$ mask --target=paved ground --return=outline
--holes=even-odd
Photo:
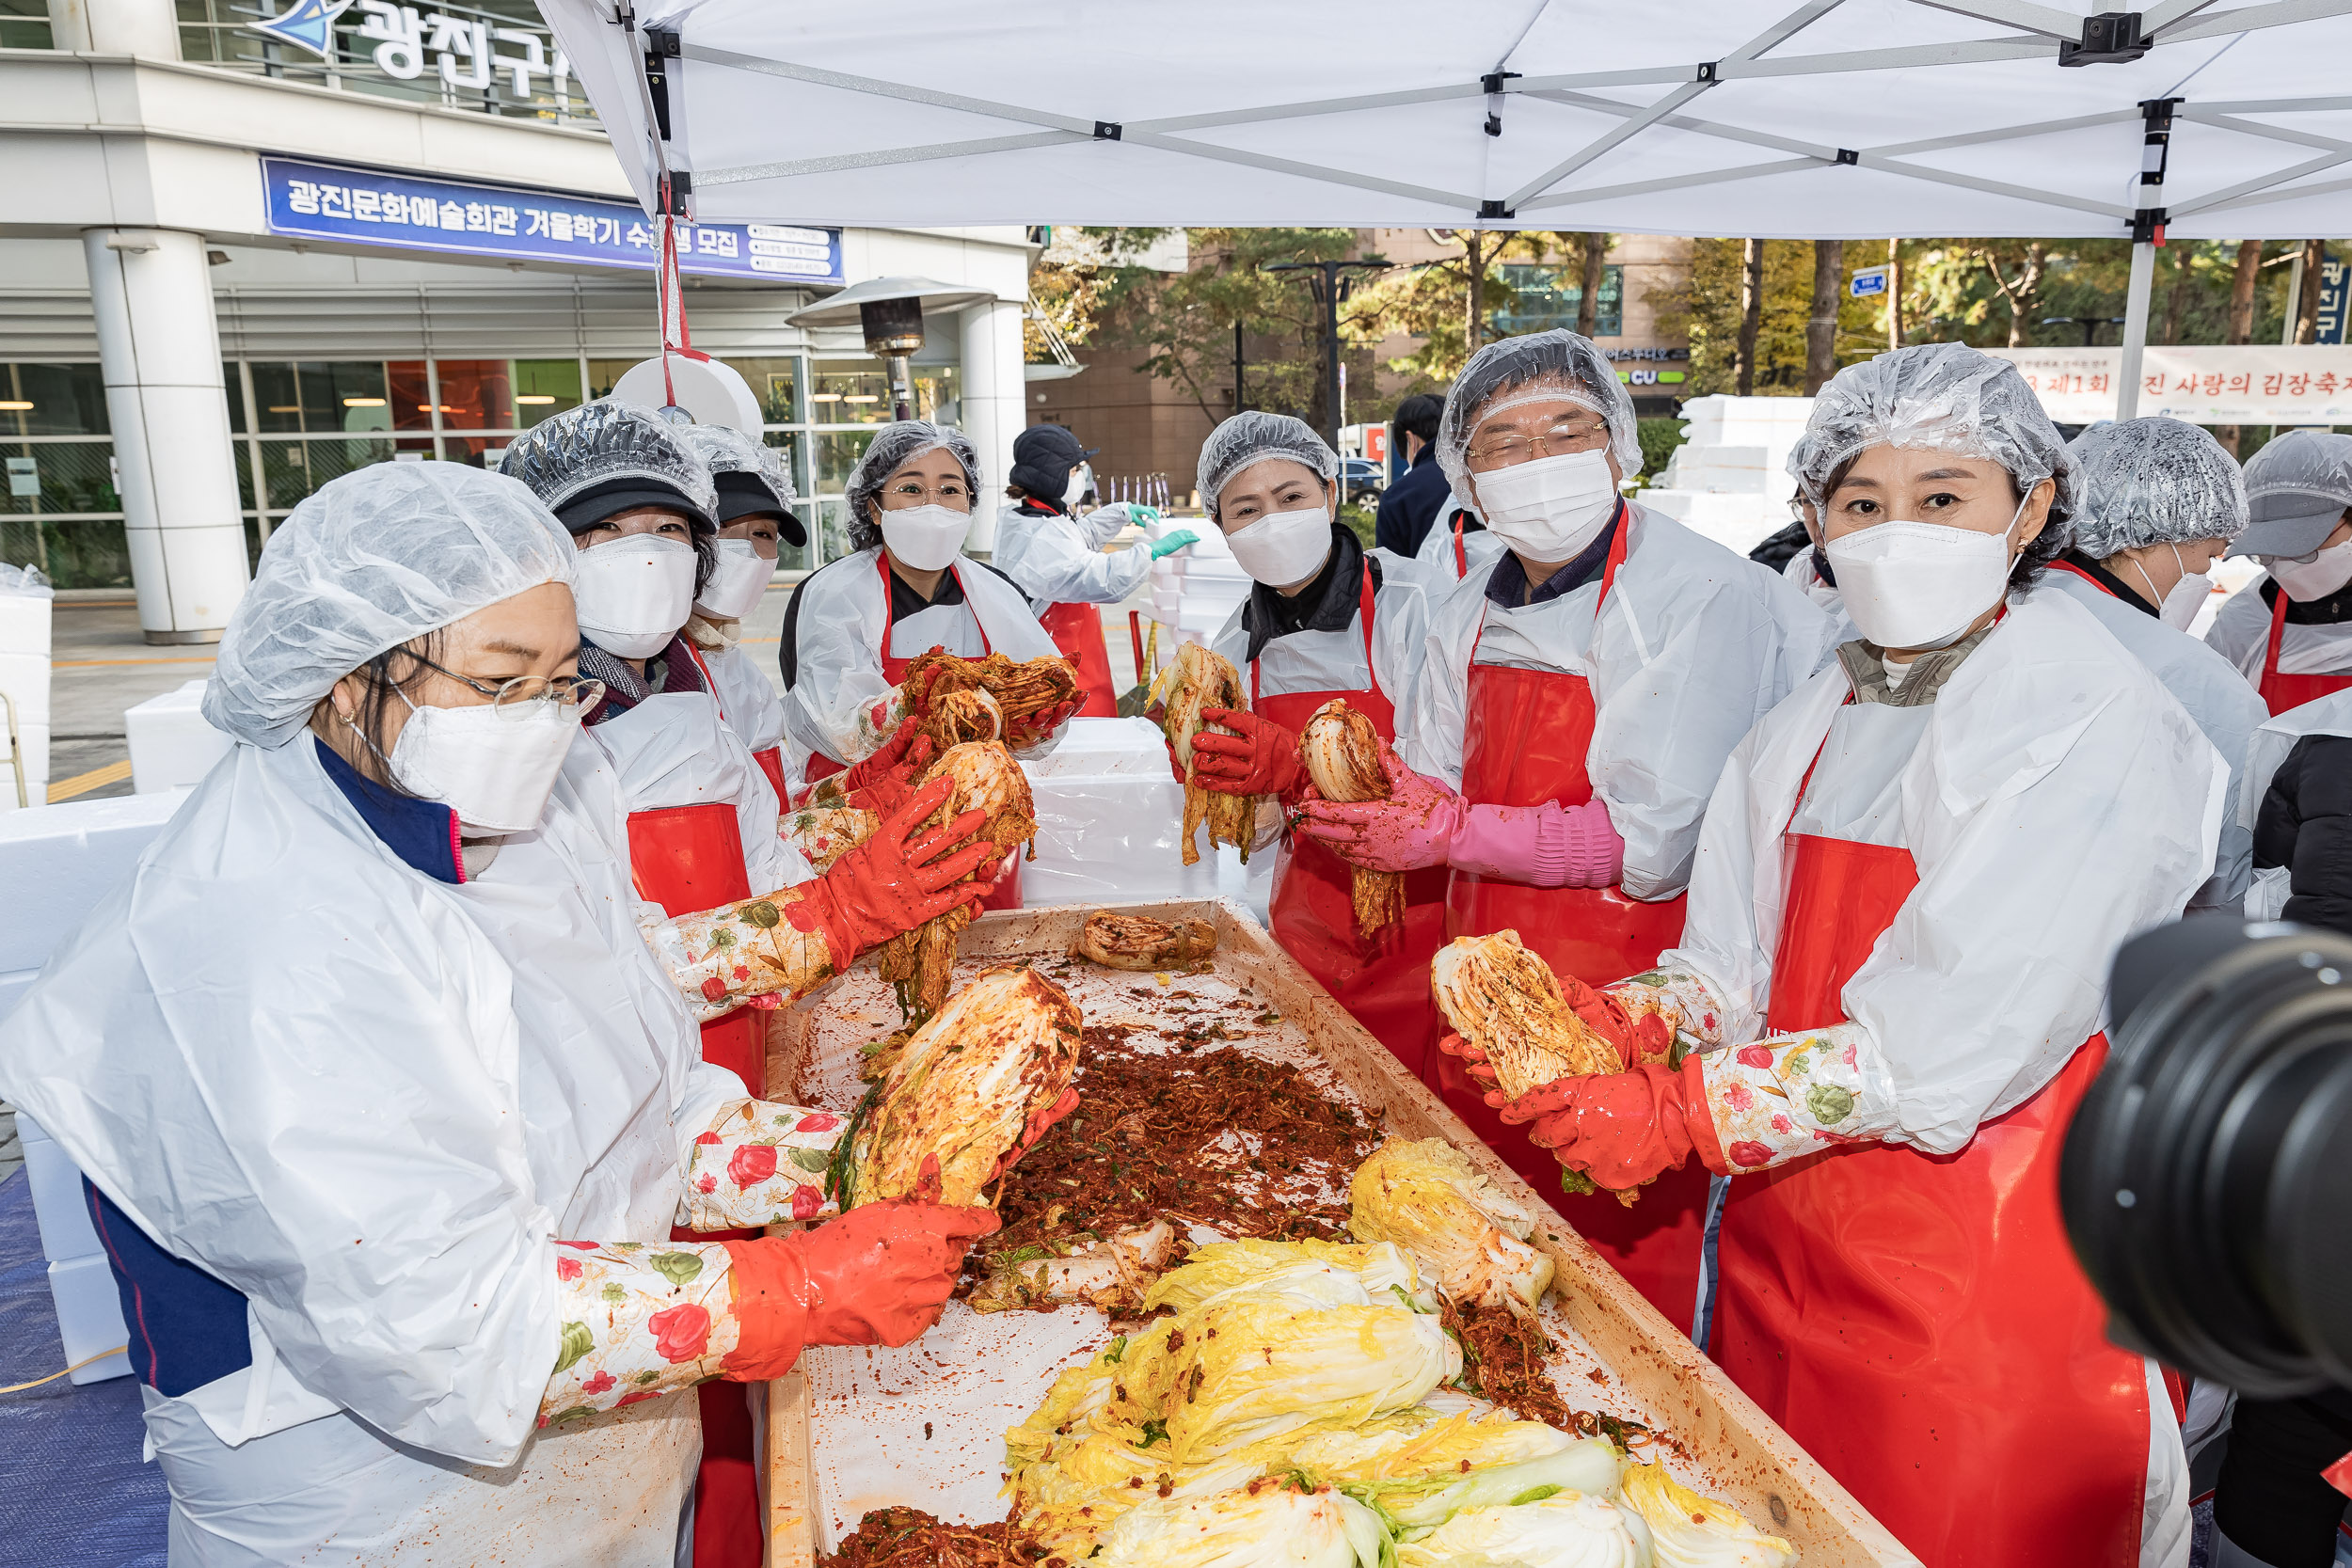
[[[211,674],[213,650],[199,646],[151,646],[142,640],[134,601],[127,597],[60,597],[54,606],[53,637],[51,779],[53,797],[84,800],[131,794],[134,787],[128,774],[98,783],[88,775],[128,767],[123,714],[131,706]],[[745,644],[782,689],[776,652],[790,585],[778,583],[747,621]],[[1129,608],[1150,608],[1147,592],[1120,606],[1104,607],[1104,617],[1111,668],[1122,691],[1135,681],[1135,667],[1127,624]]]

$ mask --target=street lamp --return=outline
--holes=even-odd
[[[1305,272],[1311,274],[1310,286],[1324,308],[1324,339],[1327,420],[1325,435],[1334,451],[1339,448],[1340,386],[1341,364],[1337,309],[1344,293],[1352,289],[1353,279],[1344,276],[1351,270],[1386,271],[1391,264],[1377,255],[1360,260],[1262,263],[1262,270],[1269,272]],[[1236,321],[1236,404],[1238,409],[1239,338],[1240,323]]]
[[[867,351],[887,362],[897,420],[913,419],[914,405],[909,356],[924,347],[924,315],[995,301],[993,291],[956,287],[922,277],[892,277],[863,282],[787,315],[787,323],[808,328],[860,325]]]
[[[2127,318],[2115,317],[2058,316],[2041,319],[2041,325],[2049,325],[2073,324],[2080,326],[2083,331],[2083,347],[2094,346],[2097,327],[2104,325],[2122,325]]]

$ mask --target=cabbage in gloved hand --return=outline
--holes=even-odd
[[[1650,1568],[1649,1534],[1639,1517],[1602,1497],[1569,1491],[1515,1506],[1502,1505],[1464,1510],[1429,1533],[1398,1545],[1395,1558],[1401,1568]]]
[[[1797,1550],[1787,1541],[1759,1531],[1736,1511],[1677,1483],[1661,1465],[1649,1465],[1630,1466],[1623,1480],[1625,1503],[1641,1515],[1651,1532],[1657,1568],[1781,1568],[1797,1560]]]
[[[1152,1499],[1131,1511],[1104,1534],[1101,1554],[1090,1560],[1089,1568],[1379,1568],[1388,1543],[1376,1517],[1353,1500],[1334,1492],[1305,1494],[1268,1480],[1195,1500]]]
[[[1192,737],[1204,726],[1200,713],[1207,706],[1243,711],[1248,707],[1245,688],[1232,663],[1200,643],[1184,643],[1153,682],[1151,698],[1178,766],[1184,770],[1184,796],[1182,847],[1183,864],[1191,865],[1200,859],[1195,832],[1205,822],[1208,826],[1212,852],[1220,843],[1239,846],[1243,862],[1248,860],[1255,799],[1209,790],[1195,781]]]
[[[1553,1278],[1554,1265],[1549,1257],[1529,1244],[1537,1218],[1480,1174],[1463,1154],[1440,1138],[1387,1141],[1359,1165],[1351,1184],[1350,1230],[1363,1242],[1395,1242],[1436,1275],[1439,1290],[1454,1302],[1505,1307],[1524,1315],[1534,1313]]]
[[[1036,1140],[1068,1091],[1081,1048],[1082,1014],[1064,990],[1026,966],[986,970],[910,1037],[861,1111],[829,1186],[848,1185],[845,1208],[889,1198],[914,1197],[954,1206],[974,1205],[1009,1155]]]

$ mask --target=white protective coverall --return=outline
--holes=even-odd
[[[1629,898],[1669,899],[1688,882],[1701,819],[1725,758],[1756,721],[1819,668],[1834,645],[1832,622],[1783,579],[1661,514],[1629,502],[1625,517],[1631,537],[1598,626],[1593,619],[1601,592],[1599,576],[1557,599],[1515,609],[1493,605],[1484,594],[1490,569],[1477,569],[1435,606],[1415,689],[1410,728],[1399,727],[1405,765],[1459,789],[1472,649],[1480,664],[1584,675],[1597,709],[1586,771],[1624,845],[1622,887]]]
[[[1000,509],[992,562],[1025,594],[1034,612],[1041,614],[1057,603],[1116,604],[1130,596],[1148,578],[1152,562],[1149,548],[1133,548],[1106,554],[1103,548],[1130,523],[1129,507],[1123,502],[1103,506],[1083,515],[1037,515],[1013,503]]]
[[[1505,550],[1499,537],[1484,528],[1465,529],[1460,536],[1458,555],[1453,522],[1455,507],[1450,502],[1425,535],[1413,558],[1424,587],[1434,602],[1463,578],[1462,563],[1467,562],[1469,575],[1481,579]]]
[[[2078,602],[2182,704],[2232,770],[2231,800],[2235,800],[2239,774],[2252,735],[2268,716],[2264,703],[2238,671],[2211,648],[2068,570],[2046,571],[2040,586]],[[2189,900],[2191,910],[2235,908],[2243,903],[2251,874],[2251,822],[2241,823],[2234,809],[2223,818],[2213,876]]]
[[[739,641],[729,640],[717,646],[695,645],[707,673],[723,720],[741,738],[747,751],[755,754],[784,746],[786,717],[784,703],[769,674],[770,660],[755,656]],[[787,774],[787,790],[796,790],[799,781]]]
[[[2205,632],[2204,641],[2239,670],[2250,686],[2260,686],[2266,658],[2273,610],[2260,590],[2271,578],[2264,572],[2228,598]],[[2352,622],[2307,625],[2289,620],[2282,628],[2278,669],[2283,674],[2344,674],[2352,672]]]
[[[1846,612],[1840,591],[1821,578],[1811,547],[1799,550],[1783,567],[1781,575],[1835,622],[1836,628],[1836,643],[1850,641],[1858,635]]]
[[[142,1230],[246,1296],[254,1365],[173,1401],[148,1390],[150,1435],[174,1494],[171,1560],[206,1567],[308,1562],[665,1565],[674,1562],[701,1442],[695,1402],[676,1395],[533,1434],[557,1341],[556,1239],[665,1241],[679,1206],[686,1143],[744,1088],[732,1073],[702,1064],[695,1028],[638,932],[628,874],[607,836],[614,807],[561,780],[541,830],[510,836],[478,880],[452,886],[411,869],[380,841],[326,773],[308,733],[273,751],[242,742],[214,771],[0,1030],[0,1080]]]
[[[791,778],[805,779],[810,755],[820,754],[838,764],[854,763],[871,752],[889,734],[874,728],[871,711],[892,694],[898,681],[884,670],[887,657],[896,669],[937,645],[951,655],[977,658],[996,651],[1016,661],[1060,656],[1019,590],[989,568],[960,555],[950,566],[963,589],[963,603],[932,606],[893,625],[882,547],[878,545],[826,565],[801,584],[797,621],[797,673],[786,699],[787,770]]]

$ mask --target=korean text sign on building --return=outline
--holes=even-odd
[[[414,176],[265,156],[262,159],[269,232],[288,236],[491,258],[652,270],[658,262],[658,235],[651,221],[633,203]],[[680,224],[676,238],[682,272],[769,281],[840,284],[845,281],[839,230],[757,224]]]
[[[2324,424],[2352,422],[2352,347],[2329,345],[2150,346],[2145,351],[2138,414],[2208,424]],[[2067,424],[2115,419],[2121,348],[1990,349],[1986,352],[2014,362],[2053,420]]]

